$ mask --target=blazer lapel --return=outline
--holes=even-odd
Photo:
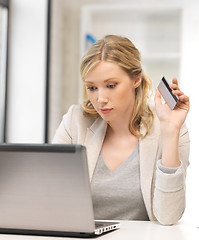
[[[97,118],[90,128],[87,128],[87,131],[85,140],[84,145],[86,146],[87,152],[88,163],[89,171],[89,176],[91,182],[91,180],[93,175],[97,160],[99,156],[104,139],[106,132],[107,127],[107,123],[103,120],[101,118]]]
[[[154,170],[155,172],[157,158],[159,141],[159,124],[157,124],[158,119],[154,119],[154,123],[152,128],[146,137],[140,140],[140,172],[141,186],[143,197],[149,217],[150,219],[154,219],[152,212],[152,196],[153,192],[152,191],[153,180]]]

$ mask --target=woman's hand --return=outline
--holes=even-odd
[[[156,90],[155,100],[155,104],[157,115],[161,123],[161,125],[163,125],[166,127],[171,126],[176,127],[179,129],[180,129],[185,120],[187,115],[189,111],[189,97],[184,94],[180,89],[176,78],[175,77],[172,81],[172,84],[170,84],[170,88],[173,89],[172,93],[177,96],[178,96],[179,99],[174,109],[172,111],[167,104],[163,104],[161,100],[161,95],[159,91],[160,90]]]
[[[172,93],[177,96],[178,96],[179,99],[174,109],[172,111],[167,104],[163,104],[161,100],[161,95],[158,89],[156,92],[155,99],[155,104],[157,115],[160,121],[161,132],[162,146],[162,164],[167,167],[176,167],[180,166],[179,152],[178,150],[179,140],[179,136],[181,127],[185,120],[189,110],[189,98],[179,89],[177,80],[178,79],[174,78],[171,85],[170,86],[171,89],[173,89]]]

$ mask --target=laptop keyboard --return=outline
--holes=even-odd
[[[103,223],[95,223],[95,227],[104,227],[106,225]]]

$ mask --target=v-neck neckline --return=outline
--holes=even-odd
[[[139,150],[139,143],[138,143],[130,155],[114,170],[112,170],[108,167],[103,158],[102,152],[100,152],[100,159],[98,160],[101,160],[103,165],[104,169],[106,169],[106,170],[110,175],[110,173],[113,174],[117,173],[118,171],[126,165],[128,165],[129,161],[133,159],[135,157]]]

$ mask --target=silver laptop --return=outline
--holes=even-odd
[[[92,235],[98,235],[105,232],[119,228],[119,222],[95,222],[94,217],[88,170],[86,151],[85,147],[81,145],[34,144],[0,144],[0,233],[26,234],[60,236],[71,236],[86,237]]]

